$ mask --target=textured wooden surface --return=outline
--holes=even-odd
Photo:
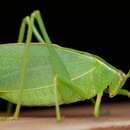
[[[111,104],[103,105],[102,108],[102,116],[99,118],[95,118],[92,116],[93,108],[89,106],[84,106],[66,107],[62,107],[62,117],[63,115],[62,121],[61,123],[57,123],[54,116],[55,116],[55,113],[53,109],[43,108],[35,108],[27,110],[22,110],[21,115],[19,119],[15,121],[0,121],[0,130],[47,130],[118,130],[130,130],[130,103],[122,103],[120,104]]]

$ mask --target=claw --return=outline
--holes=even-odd
[[[0,120],[3,121],[14,121],[18,119],[17,117],[12,116],[10,117],[0,117]]]
[[[128,95],[129,99],[130,97],[130,92]]]

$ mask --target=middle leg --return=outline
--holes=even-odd
[[[59,98],[58,85],[58,81],[57,74],[54,78],[54,82],[53,80],[54,84],[54,88],[55,100],[56,113],[56,117],[57,121],[61,121],[61,115],[60,111]]]

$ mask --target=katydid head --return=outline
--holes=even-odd
[[[130,69],[129,72],[126,74],[121,71],[117,74],[114,74],[113,79],[112,77],[112,81],[109,87],[109,96],[112,97],[113,97],[118,94],[118,93],[120,89],[121,88],[122,88],[127,80],[130,76]]]

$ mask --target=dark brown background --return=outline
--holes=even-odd
[[[127,72],[130,67],[129,49],[130,39],[130,22],[128,13],[129,11],[127,7],[127,2],[125,5],[122,3],[95,3],[93,0],[93,3],[86,3],[82,1],[76,2],[77,1],[72,2],[68,1],[68,2],[63,0],[61,1],[55,0],[55,2],[51,0],[47,0],[23,1],[13,1],[5,0],[0,3],[0,43],[8,43],[17,41],[18,33],[20,25],[22,18],[31,13],[32,11],[37,9],[40,10],[45,21],[47,29],[51,38],[53,42],[66,47],[74,48],[79,50],[86,51],[96,54],[100,56],[116,67],[126,72]],[[106,95],[103,102],[119,101],[117,102],[129,100],[127,97],[118,96],[110,100]],[[130,81],[128,81],[124,87],[130,90]]]

